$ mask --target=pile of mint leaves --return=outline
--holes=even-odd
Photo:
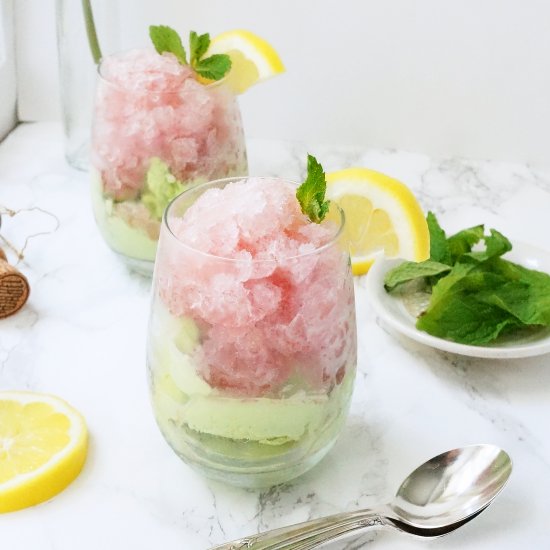
[[[447,237],[434,214],[430,212],[427,216],[430,238],[430,258],[422,262],[404,262],[386,274],[384,282],[386,290],[391,293],[406,293],[408,287],[422,283],[431,295],[427,309],[417,318],[416,327],[434,336],[469,345],[484,345],[520,331],[537,330],[550,324],[550,275],[523,267],[501,257],[512,249],[511,242],[503,235],[492,228],[487,236],[483,225],[474,226]]]

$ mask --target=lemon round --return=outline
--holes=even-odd
[[[372,264],[377,254],[381,251],[388,257],[398,257],[413,261],[421,261],[430,257],[430,243],[428,227],[423,211],[411,190],[403,183],[382,173],[364,168],[350,168],[327,174],[327,197],[335,202],[343,209],[346,219],[344,238],[349,242],[353,274],[358,275],[366,273]]]
[[[230,71],[225,80],[235,93],[240,94],[256,83],[261,82],[283,72],[285,68],[279,56],[273,47],[262,38],[247,30],[236,30],[223,33],[213,38],[207,51],[205,57],[215,54],[226,54],[230,56],[232,63]]]
[[[71,406],[57,397],[33,392],[1,391],[0,396],[0,513],[15,511],[50,499],[70,484],[80,473],[86,458],[88,437],[87,430],[83,417]]]

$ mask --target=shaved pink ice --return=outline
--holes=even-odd
[[[291,375],[297,373],[310,384],[318,388],[341,382],[347,365],[355,364],[355,327],[352,286],[347,257],[333,240],[337,229],[333,224],[312,224],[300,211],[293,186],[279,179],[250,179],[228,184],[224,189],[209,189],[187,210],[182,218],[171,217],[168,224],[175,238],[163,230],[157,268],[160,296],[174,315],[192,317],[202,330],[202,342],[196,357],[202,375],[212,386],[249,395],[261,395],[281,388]]]
[[[92,147],[93,166],[101,173],[105,192],[117,200],[134,199],[140,194],[151,157],[158,157],[168,164],[175,177],[181,181],[214,179],[232,173],[246,161],[242,145],[242,126],[237,105],[233,97],[220,86],[205,86],[197,81],[191,68],[180,64],[174,55],[167,53],[161,55],[149,50],[135,50],[108,57],[102,62],[96,100]]]

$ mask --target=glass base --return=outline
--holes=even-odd
[[[75,145],[71,143],[69,138],[67,138],[65,146],[65,157],[68,164],[75,169],[82,171],[89,171],[89,144],[87,140],[82,143]]]
[[[196,471],[208,478],[242,488],[251,489],[264,489],[287,482],[300,476],[319,463],[333,447],[337,439],[336,437],[312,455],[296,463],[284,463],[268,469],[248,467],[244,468],[233,467],[201,461],[196,461],[175,451],[182,460]]]
[[[151,278],[153,274],[154,266],[154,262],[147,260],[133,258],[129,257],[117,252],[114,253],[125,263],[129,270],[133,272],[149,278]]]

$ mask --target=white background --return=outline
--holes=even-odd
[[[550,3],[546,0],[267,0],[93,0],[100,13],[106,3],[116,3],[117,17],[99,18],[100,36],[117,27],[117,49],[147,45],[147,26],[153,23],[169,24],[185,34],[190,29],[213,34],[232,28],[247,28],[267,38],[281,54],[288,73],[247,92],[240,100],[249,136],[407,149],[437,156],[456,155],[550,164]],[[59,117],[53,0],[16,0],[19,89],[19,113],[21,120],[41,120]],[[116,46],[103,43],[107,52]]]

